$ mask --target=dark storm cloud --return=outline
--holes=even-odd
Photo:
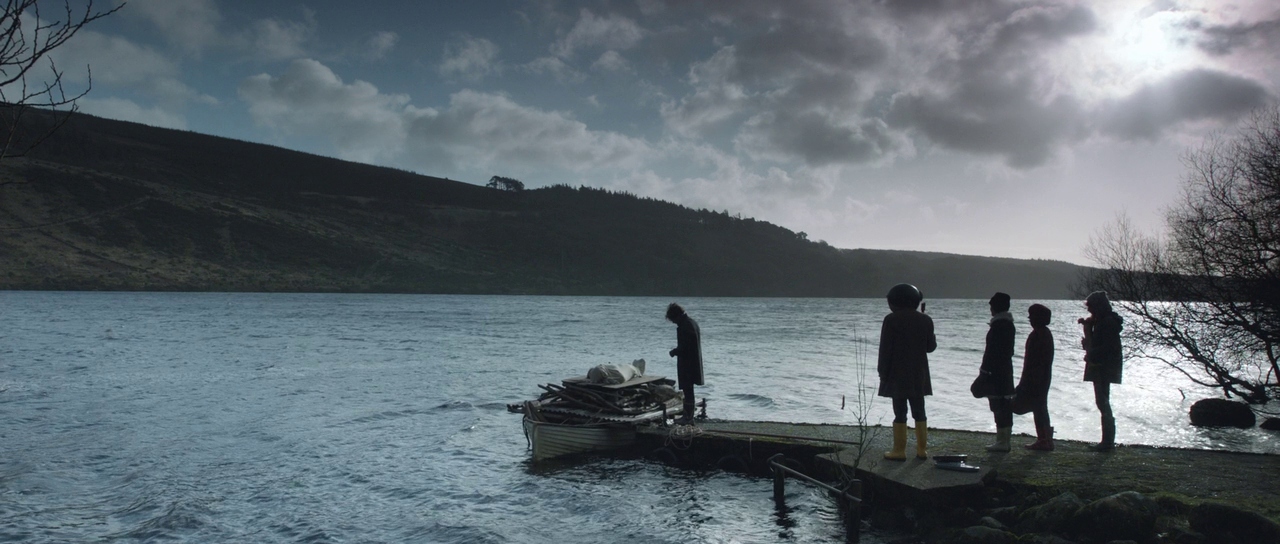
[[[760,116],[747,123],[749,128],[738,141],[758,151],[767,149],[789,155],[802,157],[809,165],[821,165],[845,162],[863,162],[873,160],[892,152],[903,144],[882,121],[875,119],[865,120],[855,124],[843,125],[835,123],[831,117],[818,112],[790,112],[784,111]],[[765,141],[753,142],[752,138],[759,138]]]
[[[1095,31],[1096,21],[1093,12],[1082,6],[1042,6],[1020,7],[992,4],[991,12],[970,20],[955,22],[952,32],[960,45],[952,58],[945,58],[930,68],[931,85],[895,94],[887,119],[894,126],[915,129],[935,143],[961,151],[1002,156],[1012,167],[1033,167],[1051,158],[1058,146],[1083,134],[1084,108],[1074,96],[1055,91],[1055,81],[1044,71],[1045,54],[1066,40]]]
[[[1195,43],[1201,49],[1211,54],[1220,56],[1229,54],[1240,48],[1249,48],[1257,46],[1261,49],[1274,51],[1280,43],[1280,20],[1273,19],[1245,24],[1223,25],[1202,25],[1195,21],[1186,26],[1199,34]]]
[[[1233,119],[1266,103],[1269,97],[1267,90],[1257,82],[1246,78],[1209,69],[1195,69],[1175,74],[1158,82],[1145,86],[1128,96],[1120,99],[1103,109],[1102,128],[1108,133],[1131,139],[1155,139],[1167,128],[1181,122],[1212,118]]]

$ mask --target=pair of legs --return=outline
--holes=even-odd
[[[989,406],[994,415],[995,420],[997,427],[997,433],[996,442],[987,446],[985,450],[993,452],[1006,452],[1010,451],[1010,440],[1013,422],[1013,416],[1011,403],[1011,399],[1006,397],[988,397]]]
[[[1094,451],[1108,451],[1114,448],[1116,429],[1114,415],[1110,403],[1110,389],[1111,383],[1105,380],[1094,381],[1095,402],[1101,414],[1102,438],[1100,443],[1089,447]]]
[[[1053,436],[1053,429],[1051,425],[1050,417],[1047,404],[1047,398],[1045,401],[1034,407],[1032,411],[1035,425],[1037,439],[1033,442],[1024,446],[1026,449],[1040,451],[1054,451]]]
[[[908,407],[914,420],[919,421],[927,420],[925,409],[925,404],[924,397],[892,397],[892,404],[894,415],[894,424],[907,423]]]
[[[921,459],[927,459],[927,417],[925,411],[925,404],[923,395],[914,397],[892,397],[892,404],[894,413],[893,432],[893,449],[885,453],[884,458],[892,460],[905,460],[906,458],[907,421],[908,409],[916,424],[915,432],[916,438],[916,458]]]
[[[695,416],[696,408],[694,390],[694,384],[681,384],[681,389],[683,393],[683,414],[682,418],[687,421],[692,421]]]

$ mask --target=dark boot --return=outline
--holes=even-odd
[[[1024,447],[1029,450],[1040,451],[1053,451],[1054,447],[1053,438],[1053,427],[1049,426],[1042,426],[1038,425],[1036,430],[1037,432],[1037,439],[1034,443],[1026,444]]]
[[[1104,417],[1102,420],[1102,441],[1095,445],[1089,446],[1089,450],[1097,452],[1105,452],[1113,450],[1115,446],[1115,436],[1116,430],[1114,417]]]

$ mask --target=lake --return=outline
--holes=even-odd
[[[788,511],[774,510],[771,480],[724,473],[684,471],[649,462],[596,457],[532,466],[518,416],[507,412],[506,404],[537,396],[539,384],[579,375],[595,364],[646,359],[649,373],[674,376],[674,326],[663,319],[667,298],[291,294],[0,292],[0,542],[126,541],[235,542],[805,542],[843,539],[839,511],[820,493],[789,485]],[[679,300],[702,328],[707,385],[698,389],[712,418],[851,424],[858,387],[875,388],[875,344],[886,307],[882,299],[760,299],[694,298]],[[1277,436],[1260,429],[1197,429],[1188,424],[1187,409],[1197,399],[1215,395],[1161,364],[1130,361],[1113,395],[1120,442],[1261,452],[1280,452]],[[971,398],[967,388],[979,365],[989,315],[986,300],[929,300],[940,349],[930,356],[935,395],[927,399],[931,427],[992,431],[995,426],[984,400]],[[1099,430],[1090,384],[1083,382],[1077,318],[1084,315],[1082,302],[1014,300],[1019,355],[1028,330],[1025,308],[1034,301],[1051,306],[1057,347],[1050,407],[1058,438],[1098,440]],[[891,422],[888,399],[876,399],[869,411],[871,422]],[[1014,433],[1034,433],[1030,415],[1016,417]]]

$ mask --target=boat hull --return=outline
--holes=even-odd
[[[532,460],[537,461],[570,454],[609,450],[630,446],[635,442],[636,432],[633,424],[570,424],[535,421],[526,417],[523,421],[524,430],[532,448]]]

